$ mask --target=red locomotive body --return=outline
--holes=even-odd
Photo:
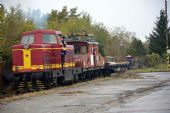
[[[104,59],[100,54],[98,51],[98,44],[97,42],[89,41],[71,41],[67,42],[68,44],[73,45],[74,45],[75,60],[75,66],[78,67],[82,67],[84,70],[92,68],[96,68],[99,67],[104,66]]]
[[[21,44],[17,45],[14,45],[12,48],[13,69],[14,74],[15,73],[32,72],[38,72],[50,69],[61,69],[61,53],[62,47],[58,39],[57,40],[57,35],[59,35],[62,33],[60,32],[44,30],[37,30],[31,32],[23,33],[23,38],[22,36]],[[64,49],[69,53],[66,58],[65,62],[64,67],[74,67],[73,54],[73,46],[69,45],[67,45]]]
[[[15,79],[16,86],[20,86],[18,85],[22,82],[24,82],[26,88],[27,86],[27,82],[31,81],[33,86],[37,86],[37,81],[42,81],[45,86],[48,87],[52,85],[57,85],[58,83],[62,83],[66,81],[76,81],[80,79],[90,79],[102,74],[105,70],[104,63],[105,65],[104,59],[100,54],[98,51],[98,43],[95,41],[70,40],[66,44],[64,40],[62,39],[62,35],[60,31],[48,30],[36,30],[32,31],[23,33],[22,37],[21,44],[15,45],[12,48],[13,70],[14,76],[18,79]]]

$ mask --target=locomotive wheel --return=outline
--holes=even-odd
[[[63,77],[58,77],[57,80],[58,85],[64,85],[64,77],[62,76]]]
[[[87,79],[90,80],[92,79],[92,76],[91,72],[87,72]]]
[[[14,78],[14,85],[13,89],[16,90],[17,90],[19,83],[20,76],[16,75]]]
[[[79,79],[78,75],[76,74],[72,75],[74,76],[74,82],[77,83]]]
[[[54,87],[57,87],[58,83],[57,81],[57,77],[53,77],[53,81]]]
[[[101,77],[103,75],[102,70],[99,70],[99,76]]]

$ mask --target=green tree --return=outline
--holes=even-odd
[[[76,18],[80,16],[80,14],[77,14],[77,7],[73,8],[71,8],[69,12],[68,18]]]
[[[100,44],[99,46],[99,50],[102,55],[104,55],[106,39],[109,37],[108,32],[106,28],[103,24],[99,23],[96,23],[92,24],[92,20],[89,14],[85,13],[86,12],[78,13],[77,12],[77,8],[72,8],[68,11],[66,6],[65,5],[61,11],[56,10],[52,10],[50,14],[49,13],[49,18],[47,20],[47,24],[49,29],[53,29],[62,31],[64,35],[65,34],[66,35],[70,33],[76,34],[83,31],[83,32],[92,33],[96,39]]]
[[[16,7],[11,7],[10,11],[6,12],[5,15],[3,24],[2,33],[3,38],[2,42],[3,54],[4,60],[7,60],[11,58],[11,46],[15,44],[18,44],[20,40],[21,36],[21,35],[23,32],[33,30],[35,27],[32,21],[25,18],[23,14],[22,9],[18,6],[19,7],[14,8]]]
[[[108,46],[107,43],[107,39],[111,37],[110,36],[105,26],[101,23],[97,23],[92,26],[92,31],[94,34],[96,39],[99,43],[99,51],[103,56],[108,54],[106,52]]]
[[[111,50],[112,50],[112,54],[116,57],[117,57],[117,59],[123,60],[123,58],[125,58],[127,54],[127,48],[129,48],[129,45],[133,37],[135,37],[135,33],[127,31],[125,27],[115,27],[112,32],[111,37],[112,35],[112,46],[111,46],[112,48],[110,51],[109,53],[111,53]]]
[[[81,17],[74,17],[67,19],[69,20],[65,22],[61,24],[63,25],[60,25],[60,30],[65,34],[69,34],[71,32],[75,34],[80,32],[84,31],[89,33],[91,29],[91,27],[92,27],[90,22],[83,16]]]
[[[153,53],[152,54],[148,54],[145,56],[146,62],[145,60],[146,65],[150,67],[155,66],[161,63],[161,59],[159,54]]]
[[[166,24],[165,11],[163,10],[160,11],[160,15],[161,16],[157,17],[155,24],[155,27],[154,27],[152,32],[148,38],[149,40],[149,52],[151,53],[153,52],[158,54],[162,56],[165,51],[166,53],[166,36],[165,34]]]
[[[68,33],[76,34],[83,31],[84,32],[92,34],[94,34],[94,36],[99,43],[99,51],[102,55],[121,56],[126,56],[126,49],[129,45],[129,43],[131,39],[135,34],[126,30],[125,28],[116,28],[111,35],[110,33],[109,33],[107,28],[102,24],[104,23],[92,23],[92,19],[89,14],[85,12],[77,13],[77,8],[71,8],[69,11],[66,6],[60,11],[56,10],[52,10],[50,14],[49,13],[49,17],[47,20],[48,29],[60,30],[65,35],[70,34]],[[120,51],[121,48],[121,53]]]
[[[1,79],[3,79],[2,75],[3,77],[2,70],[2,64],[3,66],[2,57],[2,29],[3,31],[2,27],[3,28],[2,24],[3,26],[3,22],[5,15],[5,10],[3,5],[1,3],[0,5],[0,90],[2,88],[3,84],[3,80]]]
[[[2,24],[2,22],[5,16],[5,9],[3,5],[1,3],[0,5],[0,24]]]
[[[50,14],[49,15],[47,22],[48,29],[58,29],[58,15],[57,17],[58,11],[56,10],[52,10]]]
[[[62,23],[67,21],[68,20],[68,16],[69,12],[67,10],[67,6],[64,6],[62,10],[63,11],[58,12],[58,17],[59,23]]]
[[[128,50],[128,54],[129,54],[136,57],[141,57],[145,55],[146,54],[146,50],[141,40],[134,37],[130,43]]]

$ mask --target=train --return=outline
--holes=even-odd
[[[76,82],[82,80],[89,80],[99,76],[105,76],[109,75],[119,69],[124,68],[129,69],[130,65],[127,61],[120,63],[113,64],[113,63],[106,62],[105,58],[99,52],[99,43],[93,38],[87,34],[82,34],[71,36],[63,36],[62,31],[48,30],[35,30],[26,32],[22,33],[21,43],[12,46],[12,69],[14,76],[14,83],[15,89],[19,89],[23,88],[28,90],[33,89],[41,89],[37,86],[43,85],[43,88],[47,89],[54,86],[65,83],[70,82]]]

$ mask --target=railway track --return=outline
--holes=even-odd
[[[0,92],[0,98],[9,97],[14,95],[18,95],[22,94],[27,93],[38,91],[46,90],[52,88],[58,87],[62,87],[66,85],[71,85],[69,84],[84,82],[86,81],[95,79],[101,77],[107,77],[111,75],[109,74],[107,75],[105,75],[95,76],[91,78],[82,78],[77,81],[77,80],[72,81],[63,83],[61,84],[55,85],[57,84],[51,84],[51,86],[47,88],[44,82],[39,80],[38,80],[35,82],[30,82],[30,81],[28,82],[20,81],[16,86],[16,82],[17,78],[13,79],[15,80],[7,86],[2,90]]]

